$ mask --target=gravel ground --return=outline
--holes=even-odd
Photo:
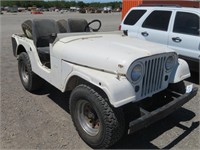
[[[63,14],[55,13],[46,13],[42,15],[32,15],[28,13],[19,13],[17,14],[5,14],[0,16],[1,22],[1,60],[0,64],[1,72],[1,90],[1,118],[0,122],[1,126],[0,131],[0,137],[1,145],[0,149],[92,149],[84,143],[78,135],[72,123],[68,108],[69,93],[62,93],[50,85],[47,84],[43,90],[33,94],[26,91],[23,88],[18,75],[17,64],[17,59],[12,55],[11,35],[14,33],[22,33],[21,27],[21,23],[27,19],[38,18],[51,18],[56,20],[65,19],[72,17],[81,18],[85,18],[89,21],[97,18],[102,21],[102,26],[101,31],[108,31],[117,30],[121,19],[121,13],[103,14],[90,14],[68,13]],[[152,125],[133,134],[125,136],[121,141],[112,147],[116,149],[123,149],[127,148],[132,149],[167,149],[171,148],[176,149],[200,149],[199,124],[200,117],[199,110],[199,99],[200,93],[199,91],[196,97],[168,117]],[[193,74],[191,78],[186,83],[192,83],[199,88],[200,86],[195,83],[199,83],[198,74]]]

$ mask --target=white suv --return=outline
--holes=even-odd
[[[124,18],[121,24],[121,29],[126,34],[131,37],[135,37],[162,44],[164,44],[173,49],[178,53],[180,57],[186,60],[190,64],[190,69],[197,72],[199,71],[200,49],[200,9],[194,8],[188,8],[173,6],[175,7],[148,6],[143,7],[135,7],[130,9]]]

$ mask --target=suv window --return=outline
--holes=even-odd
[[[147,28],[154,29],[158,30],[167,31],[169,23],[169,22],[171,15],[172,12],[170,11],[153,11],[147,18],[144,22],[142,26],[142,27]]]
[[[173,27],[173,32],[187,34],[191,35],[195,35],[199,36],[199,25],[200,19],[198,15],[192,13],[184,12],[177,12],[175,19],[174,28]]]
[[[124,22],[124,24],[129,25],[133,25],[143,16],[146,11],[147,10],[132,10],[127,16]]]

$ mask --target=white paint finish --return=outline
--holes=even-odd
[[[103,90],[107,95],[111,104],[115,107],[119,107],[130,102],[133,102],[137,100],[135,94],[133,87],[126,77],[120,77],[120,79],[117,79],[117,75],[111,74],[104,72],[88,68],[80,66],[74,65],[73,66],[73,71],[68,75],[70,76],[66,76],[65,85],[67,85],[67,81],[72,77],[75,76],[77,76],[87,81]],[[65,90],[64,88],[63,91]]]
[[[172,50],[167,48],[167,47],[134,38],[135,39],[128,37],[115,34],[97,34],[95,35],[76,36],[63,38],[58,41],[58,42],[54,44],[52,55],[55,57],[71,62],[104,70],[111,72],[118,72],[125,75],[129,67],[134,61],[140,58],[149,56],[162,53],[171,52]],[[119,71],[119,64],[123,66]]]
[[[51,59],[51,70],[50,79],[50,83],[59,89],[61,89],[62,79],[61,81],[62,74],[62,70],[64,70],[64,68],[61,68],[61,60],[57,58],[53,57],[49,58]]]
[[[140,39],[149,41],[154,42],[161,44],[165,44],[165,46],[168,40],[168,33],[167,31],[163,31],[159,30],[151,29],[140,27],[142,28],[139,28],[137,35],[138,38]],[[144,36],[141,34],[145,33],[149,35],[148,36]]]
[[[196,59],[200,59],[199,57],[200,55],[200,51],[199,47],[200,43],[200,35],[198,36],[184,34],[178,33],[173,32],[173,28],[175,20],[176,13],[179,11],[177,10],[175,11],[174,12],[172,18],[173,20],[171,24],[171,28],[169,32],[168,43],[169,48],[171,48],[175,50],[178,54],[189,57]],[[185,11],[183,10],[180,12],[191,13],[198,15],[200,18],[200,11],[199,9],[199,13],[192,11]],[[172,38],[174,38],[177,37],[181,39],[182,41],[177,43],[172,40]]]
[[[172,74],[171,74],[169,82],[172,83],[177,83],[185,79],[190,77],[191,76],[190,72],[189,67],[186,61],[181,59],[178,59],[178,64],[174,69],[172,72]]]
[[[28,54],[29,58],[31,62],[31,66],[34,73],[35,73],[48,82],[50,82],[51,84],[50,75],[51,70],[43,66],[41,62],[40,61],[37,51],[37,50],[32,40],[28,39],[29,38],[22,37],[15,35],[11,36],[14,37],[19,45],[22,45],[25,49]]]
[[[61,87],[60,88],[64,93],[65,89],[65,88],[67,84],[68,80],[66,79],[70,76],[69,75],[73,70],[73,65],[68,63],[64,61],[62,61],[61,64],[61,78],[57,79],[60,81],[60,85]]]
[[[170,33],[169,36],[169,48],[171,48],[175,50],[178,54],[189,57],[197,59],[199,59],[200,54],[200,50],[198,49],[200,42],[200,37],[196,36],[192,36],[192,35],[190,36],[182,34],[176,33]],[[172,39],[172,38],[176,37],[177,37],[181,39],[182,41],[179,43],[174,42]]]

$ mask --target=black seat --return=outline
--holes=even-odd
[[[38,47],[37,50],[38,50],[38,54],[42,62],[50,62],[50,48],[48,47]]]
[[[60,33],[67,33],[67,29],[68,23],[66,20],[62,19],[60,20],[57,21],[57,22],[59,29]]]
[[[90,32],[89,28],[87,28],[86,27],[87,26],[88,22],[84,19],[71,18],[67,20],[67,25],[68,23],[67,28],[67,32],[84,32]],[[85,31],[85,27],[86,29],[86,31]]]
[[[50,54],[49,43],[51,43],[53,42],[55,38],[55,34],[54,33],[59,33],[59,29],[57,24],[54,20],[48,19],[35,19],[33,20],[32,21],[32,31],[33,39],[34,43],[38,51],[39,56],[42,62],[50,62]],[[54,36],[52,35],[54,34]]]

